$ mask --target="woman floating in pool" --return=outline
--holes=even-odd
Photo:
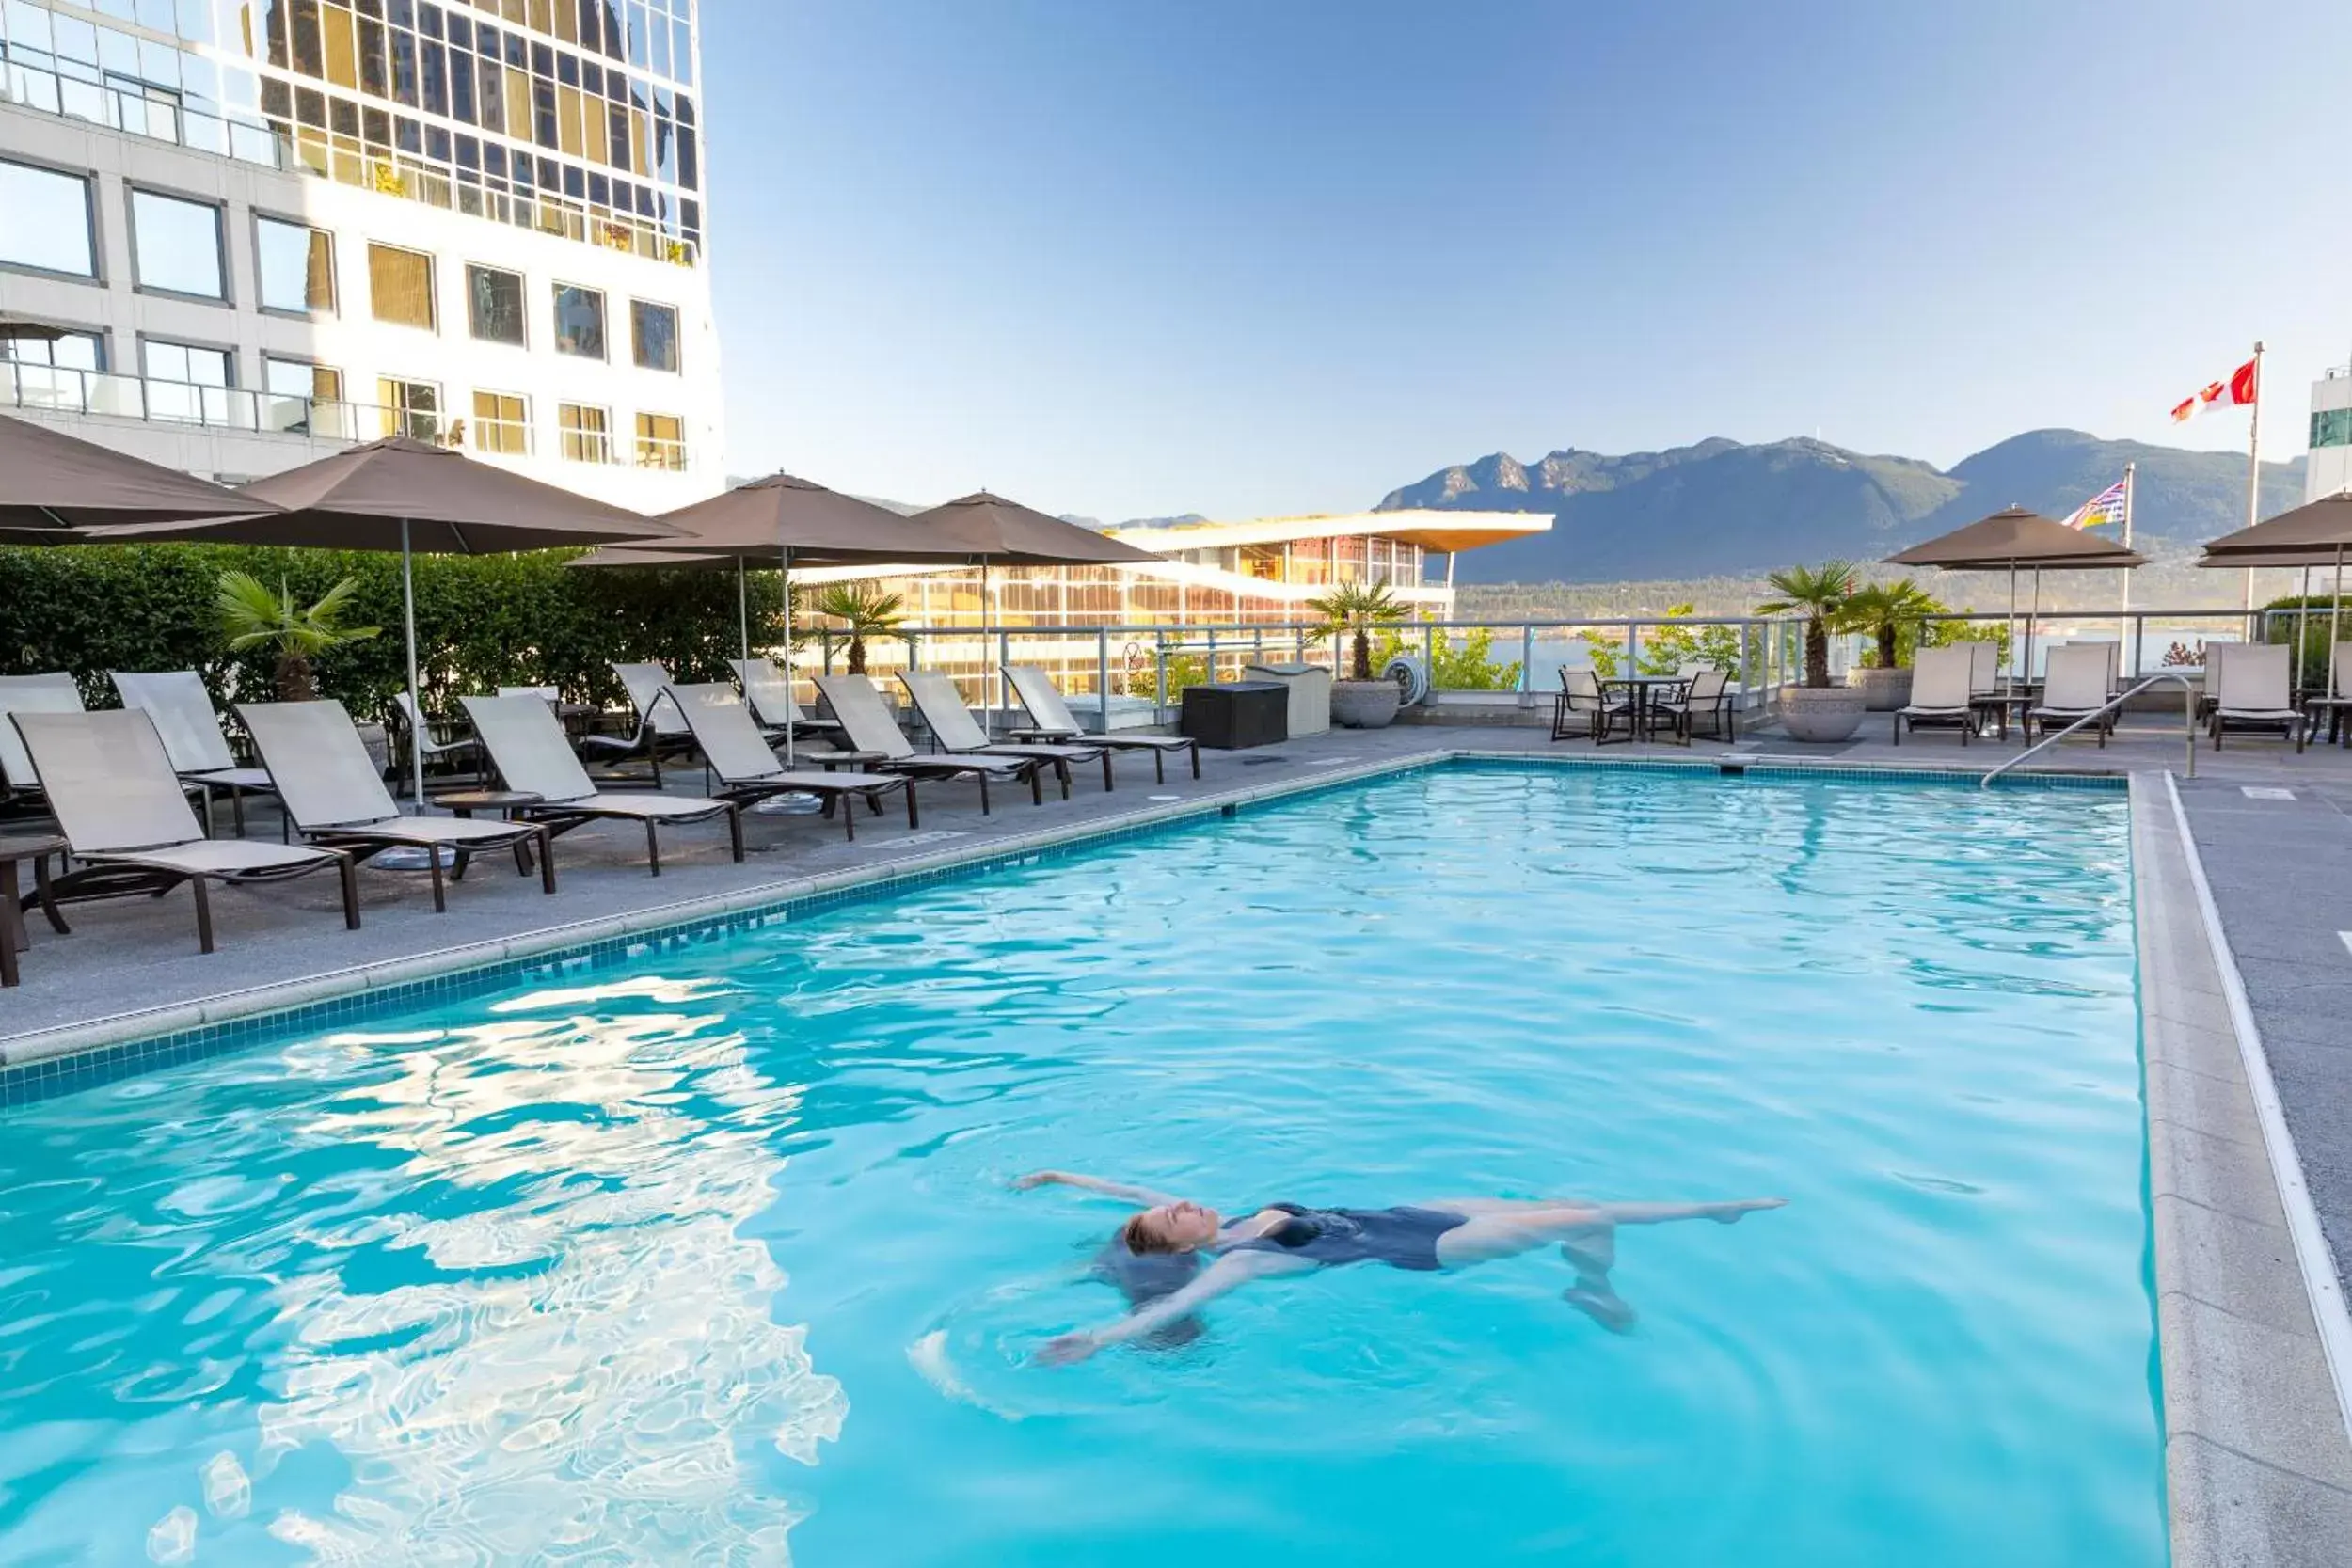
[[[1098,1270],[1127,1292],[1133,1310],[1111,1326],[1060,1336],[1042,1348],[1038,1358],[1048,1365],[1081,1361],[1104,1348],[1145,1338],[1181,1338],[1196,1308],[1255,1279],[1367,1260],[1417,1272],[1458,1269],[1556,1243],[1578,1275],[1563,1298],[1613,1332],[1630,1328],[1636,1314],[1609,1283],[1616,1227],[1705,1218],[1732,1225],[1748,1212],[1783,1207],[1779,1197],[1695,1204],[1608,1204],[1573,1200],[1450,1199],[1377,1210],[1317,1209],[1279,1202],[1230,1222],[1213,1209],[1137,1186],[1057,1171],[1042,1171],[1017,1179],[1019,1189],[1060,1183],[1138,1206],[1098,1261]]]

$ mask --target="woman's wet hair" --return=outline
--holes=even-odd
[[[1178,1249],[1167,1235],[1147,1222],[1151,1219],[1152,1211],[1144,1211],[1132,1215],[1125,1223],[1120,1232],[1122,1243],[1131,1253],[1141,1255],[1174,1252]]]

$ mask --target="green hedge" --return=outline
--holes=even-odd
[[[348,624],[383,626],[382,636],[317,660],[319,686],[362,719],[379,718],[405,684],[399,557],[382,554],[211,546],[0,547],[0,674],[71,671],[92,705],[115,705],[109,672],[197,669],[220,702],[268,698],[274,656],[265,651],[238,655],[226,650],[215,604],[219,573],[240,567],[272,585],[283,581],[307,604],[348,574],[360,582]],[[732,570],[574,569],[564,564],[582,551],[548,551],[524,555],[422,556],[415,561],[420,668],[428,712],[443,713],[455,695],[486,692],[502,684],[556,685],[568,700],[619,705],[627,699],[609,661],[661,660],[680,681],[726,679],[739,642],[737,578]],[[783,641],[776,573],[750,578],[751,630],[754,650],[773,649]]]

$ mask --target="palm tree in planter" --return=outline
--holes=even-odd
[[[846,582],[825,586],[816,597],[815,611],[841,622],[850,638],[847,653],[848,672],[861,676],[866,673],[867,640],[893,636],[904,621],[902,595],[883,592],[871,582]]]
[[[1394,720],[1402,694],[1395,683],[1375,678],[1372,666],[1370,632],[1373,626],[1401,623],[1409,617],[1407,608],[1393,597],[1386,582],[1340,584],[1327,594],[1308,601],[1307,608],[1321,617],[1326,634],[1346,634],[1350,639],[1349,678],[1333,682],[1330,715],[1337,723],[1357,728],[1383,728]]]
[[[1871,639],[1875,647],[1866,655],[1866,666],[1850,673],[1850,683],[1864,692],[1867,711],[1887,712],[1900,708],[1910,701],[1911,673],[1902,658],[1902,633],[1915,630],[1929,616],[1942,612],[1945,607],[1908,578],[1893,583],[1865,586],[1848,597],[1839,628],[1859,632]]]
[[[1803,683],[1781,690],[1779,701],[1783,725],[1792,739],[1808,742],[1841,742],[1852,737],[1866,711],[1864,693],[1856,689],[1832,685],[1829,669],[1829,635],[1842,624],[1856,587],[1856,570],[1850,562],[1833,561],[1817,567],[1794,567],[1772,573],[1767,580],[1777,597],[1756,607],[1757,615],[1803,614],[1804,664]]]
[[[301,608],[284,584],[275,593],[247,572],[229,570],[218,578],[217,603],[229,648],[235,653],[271,646],[278,656],[272,680],[277,696],[282,702],[314,701],[318,693],[311,663],[314,657],[379,635],[379,626],[349,627],[341,623],[358,588],[358,578],[346,576],[315,603]]]

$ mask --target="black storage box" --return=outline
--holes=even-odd
[[[1184,692],[1180,732],[1206,748],[1243,749],[1287,741],[1289,693],[1286,685],[1271,680],[1187,687]]]

